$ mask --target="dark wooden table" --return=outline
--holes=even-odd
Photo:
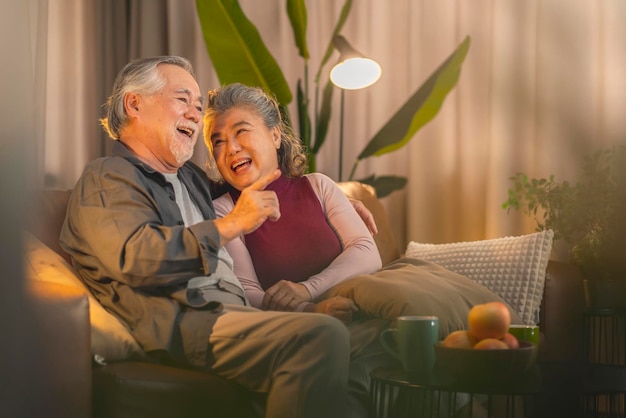
[[[396,369],[377,369],[372,373],[371,402],[372,418],[471,417],[502,417],[506,418],[531,417],[587,417],[620,418],[625,416],[624,395],[626,391],[626,366],[606,365],[583,363],[539,363],[522,375],[508,378],[487,377],[462,380],[437,367],[429,379],[410,378],[404,371]]]

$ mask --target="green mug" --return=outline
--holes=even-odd
[[[408,372],[411,376],[424,377],[429,377],[435,363],[435,358],[434,345],[438,341],[439,333],[439,320],[437,316],[399,316],[396,322],[396,328],[391,328],[383,331],[380,335],[380,340],[385,349],[402,363],[404,370]]]

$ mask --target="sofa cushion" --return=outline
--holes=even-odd
[[[552,250],[553,231],[547,230],[531,234],[478,241],[443,244],[428,244],[411,241],[407,247],[406,256],[432,261],[448,269],[466,276],[492,290],[512,306],[519,313],[525,324],[537,324],[539,320],[539,311],[543,295],[547,265]]]
[[[29,205],[28,220],[25,224],[26,229],[44,244],[60,255],[69,263],[71,263],[71,257],[61,247],[59,241],[60,233],[65,216],[68,202],[71,194],[71,190],[46,189],[38,191],[31,196],[31,201]]]
[[[91,327],[91,347],[93,355],[97,355],[108,361],[113,361],[127,359],[135,357],[143,357],[144,353],[136,341],[122,323],[114,316],[104,309],[74,272],[73,268],[59,255],[28,232],[24,232],[25,258],[25,272],[28,279],[62,284],[79,288],[88,295]]]
[[[399,316],[408,315],[436,315],[439,319],[439,337],[443,340],[450,332],[468,328],[467,320],[470,309],[475,305],[495,301],[504,301],[500,297],[486,287],[462,275],[449,270],[432,262],[408,257],[399,259],[385,266],[380,270],[371,274],[355,276],[336,285],[325,293],[323,297],[341,296],[352,299],[356,304],[360,313],[393,321]],[[513,308],[509,306],[512,323],[521,324],[522,320]]]

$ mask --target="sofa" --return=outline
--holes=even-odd
[[[33,195],[31,205],[33,209],[25,226],[25,266],[29,292],[47,334],[56,340],[78,342],[70,350],[58,349],[53,354],[58,357],[57,364],[67,367],[67,373],[57,372],[58,383],[68,388],[66,417],[169,418],[198,416],[213,417],[243,417],[256,416],[263,403],[263,396],[251,393],[235,383],[215,375],[149,361],[128,337],[118,322],[103,309],[74,274],[69,257],[59,246],[58,238],[70,192],[66,190],[42,190]],[[549,259],[545,272],[541,272],[544,279],[538,318],[542,333],[539,358],[545,361],[573,361],[582,359],[582,317],[584,302],[581,277],[575,267]],[[375,239],[384,264],[396,259],[405,253],[395,243],[383,206],[376,196],[372,187],[356,182],[344,182],[339,185],[348,197],[362,201],[373,214],[379,229]]]

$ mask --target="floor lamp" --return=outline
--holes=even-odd
[[[376,82],[380,78],[382,71],[380,66],[377,62],[366,57],[351,46],[343,36],[337,35],[333,40],[333,44],[340,54],[339,62],[332,69],[330,73],[330,79],[333,84],[341,89],[340,112],[339,160],[339,170],[338,181],[342,181],[343,143],[344,119],[344,96],[345,90],[356,90],[368,87]]]

